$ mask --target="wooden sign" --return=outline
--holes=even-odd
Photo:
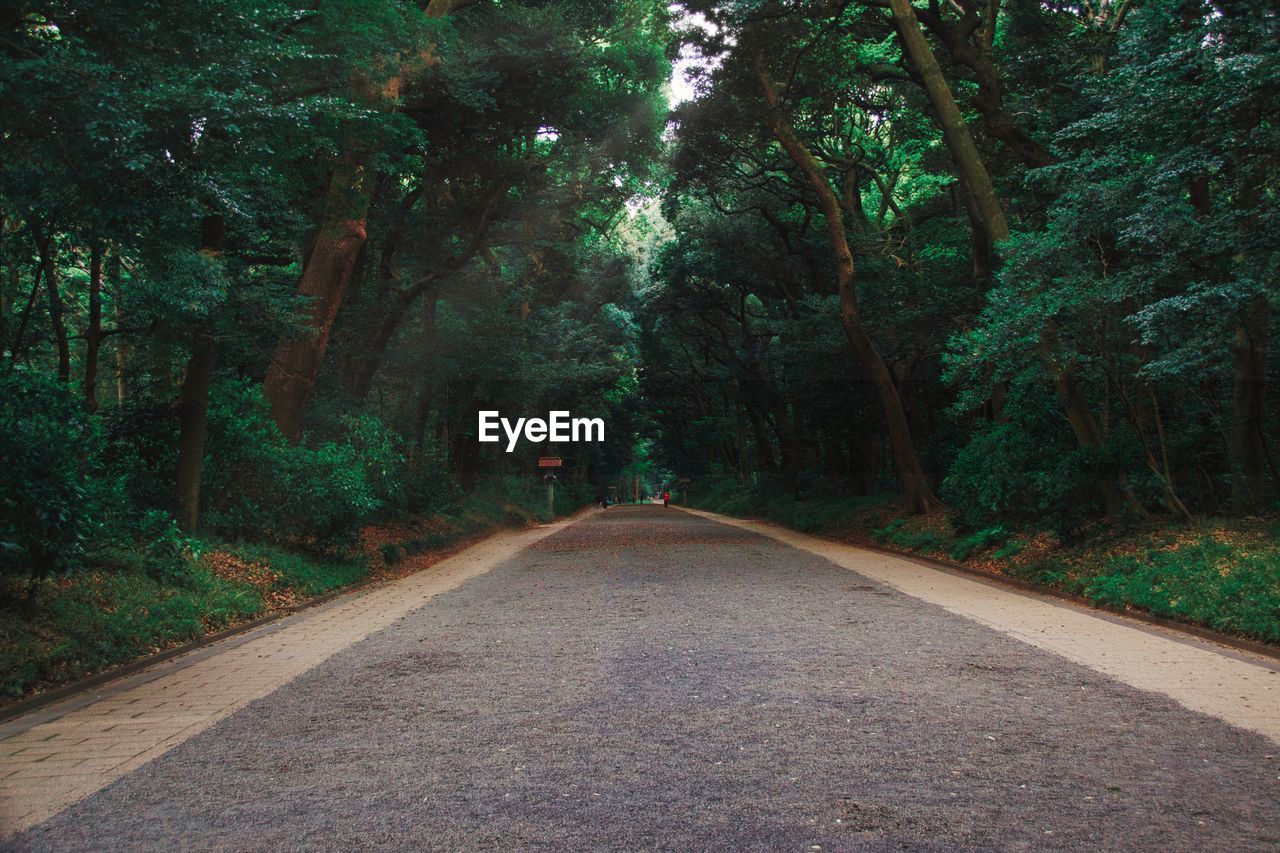
[[[540,457],[538,461],[538,468],[557,468],[562,466],[562,461],[560,457]]]

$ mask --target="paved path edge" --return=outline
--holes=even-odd
[[[870,543],[856,543],[815,533],[800,531],[769,519],[731,516],[690,507],[675,507],[684,511],[726,523],[745,521],[786,531],[790,534],[809,537],[822,542],[911,561],[931,568],[1018,591],[1031,596],[1056,599],[1079,608],[1146,624],[1253,655],[1271,659],[1280,664],[1280,646],[1221,632],[1208,627],[1154,614],[1143,610],[1122,608],[1102,603],[1050,586],[981,570],[956,561]]]
[[[18,700],[0,707],[0,726],[68,699],[72,699],[114,681],[128,677],[165,662],[239,636],[310,609],[391,582],[400,578],[369,578],[320,595],[279,610],[200,637],[192,641],[160,651]],[[426,554],[447,552],[462,543],[459,553],[497,536],[520,529],[512,525],[501,525],[488,532],[422,553]],[[555,523],[572,523],[595,508],[588,506],[557,519]],[[432,570],[432,564],[409,574]],[[545,525],[539,524],[525,529],[530,529]]]
[[[933,604],[1137,688],[1162,694],[1191,710],[1212,716],[1239,728],[1257,732],[1280,745],[1280,660],[1231,648],[1182,631],[1040,593],[1003,584],[984,575],[958,572],[943,564],[892,552],[843,543],[804,533],[767,521],[748,520],[682,507],[684,512],[759,534],[831,561],[835,565],[888,585],[909,596]]]

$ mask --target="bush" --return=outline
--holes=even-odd
[[[768,500],[765,513],[768,518],[784,525],[803,532],[840,531],[848,528],[859,514],[883,502],[883,497],[871,497],[863,496],[810,500],[796,500],[787,495]]]
[[[167,404],[130,400],[120,407],[109,407],[101,416],[104,438],[103,465],[118,478],[123,500],[119,503],[128,511],[139,509],[172,509],[174,497],[174,474],[176,466],[179,423],[177,408]],[[123,518],[112,527],[128,527],[133,519]]]
[[[397,468],[399,460],[391,434],[372,417],[348,418],[345,437],[314,448],[290,444],[276,428],[259,388],[244,382],[219,383],[211,392],[204,487],[205,520],[210,527],[232,537],[262,537],[312,543],[322,546],[350,543],[360,525],[381,509],[387,501],[401,500]]]
[[[322,559],[305,556],[272,546],[252,543],[242,543],[229,549],[234,555],[246,561],[264,563],[277,575],[276,588],[297,590],[307,597],[322,595],[363,580],[368,574],[368,566],[365,560]]]
[[[1238,548],[1205,538],[1175,550],[1154,548],[1139,556],[1127,555],[1112,557],[1100,572],[1085,585],[1084,592],[1090,599],[1115,606],[1132,606],[1158,614],[1207,625],[1217,630],[1240,634],[1271,642],[1280,641],[1280,563],[1275,552],[1247,553]]]
[[[108,486],[99,476],[98,460],[102,442],[96,423],[83,412],[83,405],[64,385],[17,369],[0,379],[0,572],[38,577],[77,566],[87,543],[101,525],[102,497]]]
[[[1043,435],[1021,423],[998,423],[978,432],[958,454],[941,487],[942,496],[952,508],[952,521],[958,530],[975,530],[990,526],[995,521],[1048,527],[1065,532],[1081,522],[1103,512],[1099,475],[1108,458],[1118,453],[1115,447],[1082,449],[1073,440],[1046,429]],[[1048,449],[1055,446],[1070,448],[1057,453]],[[1114,437],[1118,444],[1124,438]]]

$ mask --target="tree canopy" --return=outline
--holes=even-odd
[[[947,512],[963,527],[1005,523],[1073,530],[1137,519],[1273,512],[1280,482],[1274,332],[1280,258],[1280,14],[1265,0],[1100,0],[1078,4],[1016,0],[729,0],[317,2],[21,0],[0,10],[0,312],[0,562],[37,574],[78,565],[103,537],[144,537],[158,516],[213,535],[282,538],[319,547],[376,518],[429,511],[494,477],[534,478],[534,445],[513,454],[476,441],[477,410],[603,417],[607,441],[555,448],[580,496],[691,484],[799,497],[894,492],[908,513]],[[670,104],[672,66],[692,74],[695,98]]]

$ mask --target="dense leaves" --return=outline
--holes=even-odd
[[[660,166],[671,33],[667,7],[659,2],[378,3],[90,2],[35,0],[0,11],[0,384],[0,560],[18,576],[119,563],[108,551],[146,550],[178,533],[275,541],[318,552],[346,546],[373,519],[448,510],[480,483],[517,474],[534,482],[533,446],[511,455],[476,441],[476,409],[497,408],[522,417],[562,408],[590,417],[636,409],[628,258],[619,246],[626,201],[653,181]],[[609,430],[606,446],[562,447],[575,497],[592,493],[630,460],[632,435]],[[306,363],[301,385],[272,380],[272,369]]]
[[[838,264],[828,236],[834,214],[852,250],[855,305],[899,393],[917,455],[958,525],[976,531],[1000,522],[1072,532],[1127,520],[1181,521],[1198,514],[1274,510],[1279,407],[1274,385],[1278,249],[1280,18],[1270,4],[1155,0],[1138,4],[920,4],[913,9],[926,48],[937,63],[1013,234],[995,244],[964,170],[921,56],[905,56],[909,28],[875,4],[690,3],[714,26],[702,35],[701,97],[677,110],[672,182],[662,205],[676,232],[659,254],[640,304],[645,383],[669,465],[715,492],[720,477],[761,493],[831,498],[892,487],[902,468],[884,440],[893,433],[865,353],[844,350],[839,327],[853,300],[835,298]],[[839,209],[824,207],[823,192],[839,199]]]
[[[1273,511],[1277,494],[1275,305],[1280,223],[1280,21],[1271,3],[1156,0],[1083,4],[850,2],[799,4],[768,0],[592,2],[273,3],[31,0],[0,12],[0,348],[4,566],[33,576],[93,562],[94,541],[154,542],[170,513],[186,534],[280,540],[316,550],[334,548],[371,519],[439,509],[512,474],[532,482],[540,450],[566,457],[562,479],[584,494],[688,484],[694,493],[834,500],[896,490],[912,513],[944,506],[963,531],[1047,526],[1069,534],[1121,523]],[[607,421],[605,444],[504,451],[476,440],[477,409],[530,417],[556,408]],[[697,96],[669,110],[663,88],[677,56],[693,57]]]

